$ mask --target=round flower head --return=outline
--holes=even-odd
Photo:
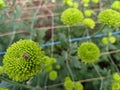
[[[56,63],[56,59],[55,58],[51,58],[47,56],[45,56],[44,59],[45,71],[48,72],[52,71],[53,67],[53,64]]]
[[[95,25],[95,23],[91,18],[87,18],[83,20],[83,24],[87,25],[89,28],[93,29]]]
[[[99,13],[98,17],[99,21],[110,26],[120,26],[120,13],[114,10],[111,9],[107,9]]]
[[[89,3],[91,1],[89,0],[83,0],[84,3]]]
[[[61,20],[64,24],[69,25],[73,25],[78,23],[81,22],[84,17],[81,11],[76,8],[69,8],[64,11],[63,12],[61,16]]]
[[[107,37],[103,37],[102,40],[103,44],[107,45],[109,42],[108,38]]]
[[[4,72],[13,80],[22,82],[21,81],[27,80],[31,77],[32,77],[37,74],[40,73],[42,67],[41,67],[43,63],[44,52],[43,52],[38,44],[31,40],[19,40],[19,41],[11,45],[7,50],[6,54],[4,56],[3,62]]]
[[[84,12],[85,16],[89,17],[95,12],[92,10],[85,10]]]
[[[57,71],[58,69],[59,71],[61,67],[58,63],[56,66]]]
[[[0,0],[0,9],[2,9],[6,6],[4,1],[2,0]]]
[[[64,83],[65,90],[73,90],[74,86],[74,82],[72,81],[70,77],[66,77]]]
[[[109,42],[111,43],[115,43],[116,42],[116,38],[114,36],[110,36],[112,37],[109,37]]]
[[[111,4],[111,8],[116,9],[114,10],[119,10],[120,12],[120,1],[114,1],[112,5]]]
[[[111,87],[112,85],[112,90],[120,90],[120,82],[117,82],[116,81],[112,82],[112,83]]]
[[[85,42],[81,44],[78,48],[78,53],[77,51],[78,55],[79,59],[80,58],[82,62],[87,63],[92,63],[96,62],[99,58],[100,54],[100,50],[99,49],[94,43],[90,42]]]
[[[73,1],[71,0],[63,0],[63,2],[64,4],[69,6],[73,6]]]
[[[75,90],[83,90],[83,86],[80,82],[76,82],[75,85]]]
[[[79,4],[75,2],[74,4],[73,2],[73,7],[76,8],[80,7],[79,6]]]
[[[53,81],[56,80],[58,75],[56,71],[54,70],[50,72],[49,75],[49,79]]]
[[[118,73],[114,73],[112,76],[115,81],[120,81],[120,75]]]

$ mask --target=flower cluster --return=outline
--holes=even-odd
[[[112,9],[119,10],[120,12],[120,1],[114,1],[112,5],[111,6]]]
[[[51,58],[47,56],[45,56],[44,59],[45,71],[48,72],[52,71],[53,69],[53,64],[56,63],[56,59],[55,58]]]
[[[35,42],[31,40],[20,40],[17,42],[12,44],[7,50],[6,54],[4,56],[3,63],[4,73],[5,73],[13,80],[22,82],[21,81],[27,80],[35,75],[36,75],[41,72],[42,65],[44,60],[43,61],[44,53],[39,45]]]
[[[120,75],[118,73],[114,73],[113,75],[113,79],[114,81],[112,83],[111,87],[112,89],[110,90],[120,90]]]
[[[108,37],[103,37],[102,40],[103,44],[108,45],[106,44],[112,43],[112,44],[116,42],[116,38],[114,36],[113,37],[111,32],[110,31],[108,34]]]
[[[103,37],[102,40],[103,44],[107,44],[106,45],[110,43],[115,43],[116,42],[116,38],[113,36],[109,37]]]
[[[49,72],[49,79],[53,81],[57,79],[58,75],[57,71],[53,70],[53,64],[57,63],[56,62],[56,59],[55,58],[51,58],[47,56],[45,56],[44,59],[44,69],[48,74]],[[60,69],[60,65],[59,64],[56,68],[56,69]]]
[[[84,17],[82,13],[79,9],[73,8],[69,8],[64,11],[63,12],[61,16],[61,20],[64,24],[69,25],[74,25],[80,23],[83,19]]]
[[[65,90],[83,90],[83,85],[79,82],[74,83],[71,79],[70,77],[66,77],[64,83]]]
[[[98,17],[99,21],[110,26],[120,26],[120,13],[114,10],[110,9],[105,9],[107,10],[103,10],[103,11],[99,13]]]
[[[63,3],[66,5],[71,6],[75,8],[78,8],[78,3],[74,2],[72,1],[74,0],[63,0]]]
[[[80,58],[82,62],[87,63],[92,63],[96,62],[99,58],[100,54],[100,50],[99,49],[94,43],[90,42],[85,42],[81,44],[78,48],[78,53],[77,51],[78,55],[79,59]]]

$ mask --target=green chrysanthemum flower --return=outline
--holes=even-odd
[[[115,43],[116,42],[116,38],[114,36],[110,36],[109,39],[110,44],[111,43]]]
[[[83,86],[80,82],[76,82],[75,85],[75,90],[83,90]]]
[[[73,25],[78,23],[82,21],[84,17],[81,11],[75,8],[69,8],[64,11],[63,12],[61,16],[61,21],[65,24],[69,25]]]
[[[75,2],[74,4],[73,2],[73,7],[76,8],[80,7],[79,6],[79,4]]]
[[[65,90],[73,90],[74,86],[74,82],[69,78],[71,77],[66,77],[65,80],[64,84]]]
[[[56,63],[56,59],[55,58],[51,58],[47,56],[45,56],[44,59],[45,71],[48,72],[52,71],[53,69],[53,64]]]
[[[56,66],[57,71],[58,69],[59,71],[61,67],[58,63]]]
[[[87,63],[92,63],[96,62],[99,58],[100,54],[100,50],[99,49],[94,43],[90,42],[85,42],[81,44],[78,48],[78,53],[77,51],[78,55],[79,59],[80,58],[82,62]]]
[[[118,73],[114,73],[112,76],[115,81],[120,81],[120,75]]]
[[[65,5],[72,6],[73,4],[73,0],[63,0],[63,2]]]
[[[4,1],[2,0],[0,0],[0,9],[2,9],[6,6]]]
[[[89,17],[95,12],[92,10],[85,10],[84,12],[85,16]]]
[[[120,13],[116,11],[111,9],[106,9],[108,10],[105,10],[99,13],[98,17],[99,21],[110,26],[120,26]]]
[[[90,18],[86,18],[83,20],[83,24],[87,25],[89,28],[93,29],[95,25],[95,22]]]
[[[111,4],[111,8],[115,9],[116,10],[120,10],[120,1],[114,1],[112,5]]]
[[[108,38],[107,37],[103,37],[102,40],[103,44],[107,45],[109,42]]]
[[[49,79],[53,81],[56,80],[58,75],[56,71],[54,71],[54,70],[50,72],[49,75]]]
[[[4,71],[9,77],[10,78],[16,81],[22,81],[27,80],[31,77],[32,77],[37,74],[40,73],[42,67],[41,67],[43,63],[44,52],[43,52],[38,44],[31,40],[19,40],[19,41],[13,44],[8,48],[3,60],[4,67]]]
[[[89,0],[83,0],[84,3],[89,3],[91,1]]]
[[[120,82],[115,81],[113,82],[112,83],[112,90],[120,90]]]

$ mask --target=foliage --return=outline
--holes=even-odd
[[[25,1],[21,0],[0,0],[0,61],[0,90],[47,90],[119,90],[120,88],[119,74],[120,64],[120,38],[120,13],[119,8],[120,10],[119,0],[29,0]],[[24,43],[20,43],[24,41]]]

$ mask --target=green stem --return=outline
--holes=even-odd
[[[74,77],[71,69],[69,63],[71,52],[70,53],[71,49],[70,51],[71,45],[71,41],[69,40],[71,40],[70,27],[68,25],[68,39],[69,47],[67,51],[67,55],[66,64],[67,67],[71,77],[74,82]]]
[[[108,56],[108,57],[114,67],[119,74],[120,72],[118,68],[111,57],[109,53]],[[109,45],[106,46],[106,51],[109,52]]]
[[[95,64],[93,64],[93,66],[95,69],[101,80],[100,90],[102,90],[103,86],[103,80],[101,75]]]
[[[104,29],[106,25],[104,24],[99,30],[92,35],[91,34],[91,39],[93,37],[98,33]]]

